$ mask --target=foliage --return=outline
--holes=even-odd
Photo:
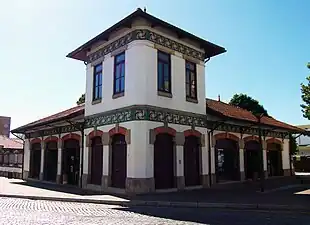
[[[291,155],[294,155],[298,153],[298,147],[297,142],[295,137],[294,139],[294,136],[290,134],[289,139],[289,150]]]
[[[77,105],[81,105],[81,104],[85,103],[85,94],[82,94],[81,96],[76,103]]]
[[[300,105],[302,109],[303,117],[309,119],[310,119],[310,76],[309,76],[306,78],[307,82],[308,83],[304,84],[302,82],[301,87],[301,96],[302,100],[304,103]],[[310,69],[310,63],[308,63],[307,67]]]
[[[267,110],[256,100],[249,96],[241,93],[242,94],[235,94],[230,101],[229,104],[245,109],[251,112],[255,115],[259,115],[264,114],[262,115],[268,116]]]

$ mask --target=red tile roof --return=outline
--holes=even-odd
[[[23,129],[38,126],[43,125],[49,123],[58,121],[62,119],[76,116],[85,114],[84,113],[84,104],[83,104],[76,106],[66,110],[60,112],[49,116],[38,120],[25,125],[18,128],[12,130],[11,132],[17,132],[23,130]]]
[[[3,135],[0,135],[0,144],[1,148],[3,146],[4,149],[23,149],[23,141],[19,139],[11,138],[9,138]]]
[[[258,122],[258,121],[257,117],[250,112],[246,110],[239,107],[228,104],[221,101],[210,99],[206,99],[206,103],[207,107],[208,108],[221,114],[226,117],[228,117],[234,119],[242,120],[252,122]],[[267,125],[292,131],[303,132],[304,130],[294,126],[288,124],[277,120],[271,117],[263,116],[261,119],[261,123]]]

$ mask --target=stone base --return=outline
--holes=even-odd
[[[291,176],[291,172],[290,169],[283,169],[283,176]]]
[[[209,175],[203,175],[201,177],[202,181],[202,185],[205,189],[206,188],[210,187]]]
[[[82,174],[82,188],[87,188],[87,186],[89,178],[88,179],[89,175],[87,174]]]
[[[245,172],[244,171],[240,171],[240,181],[245,181]]]
[[[176,178],[175,176],[176,182],[176,186],[178,190],[183,190],[185,187],[185,177],[183,176],[177,176]]]
[[[216,184],[217,183],[216,174],[211,174],[211,178],[212,184]]]
[[[265,175],[265,179],[268,178],[268,171],[264,171]]]
[[[43,181],[42,180],[44,179],[44,175],[45,174],[41,173],[39,175],[39,180]]]
[[[105,175],[103,175],[101,181],[102,190],[103,189],[105,189],[109,187],[109,183],[110,179],[109,176]]]
[[[27,178],[28,180],[29,175],[29,171],[23,171],[22,179],[26,180]]]
[[[126,193],[130,194],[134,194],[147,193],[155,191],[155,187],[154,178],[126,178]]]
[[[62,184],[62,175],[57,175],[56,178],[56,183],[58,184]]]

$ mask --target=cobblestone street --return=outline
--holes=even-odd
[[[197,209],[174,208],[139,207],[127,208],[115,206],[78,203],[72,203],[28,200],[24,199],[0,198],[0,206],[1,210],[0,219],[0,224],[14,225],[19,224],[27,225],[34,224],[48,224],[57,225],[64,224],[68,225],[72,224],[77,225],[81,224],[86,225],[104,224],[108,225],[113,224],[194,224],[207,224],[216,225],[233,224],[240,225],[271,224],[275,225],[280,224],[295,224],[304,225],[309,224],[310,215],[304,214],[299,214],[276,212],[241,211],[223,210]]]

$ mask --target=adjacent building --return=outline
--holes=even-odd
[[[79,186],[83,188],[112,192],[142,193],[166,190],[172,191],[195,187],[208,187],[213,184],[230,181],[242,181],[257,177],[261,153],[264,160],[264,170],[267,177],[289,175],[291,167],[288,134],[302,132],[302,129],[278,121],[271,117],[258,117],[247,111],[216,100],[206,99],[205,74],[209,60],[225,52],[224,48],[196,36],[157,18],[137,8],[136,11],[70,53],[67,57],[81,61],[86,65],[86,85],[85,104],[80,105],[15,129],[11,132],[26,134],[23,178]],[[261,152],[258,135],[261,130],[262,137],[262,150]]]

